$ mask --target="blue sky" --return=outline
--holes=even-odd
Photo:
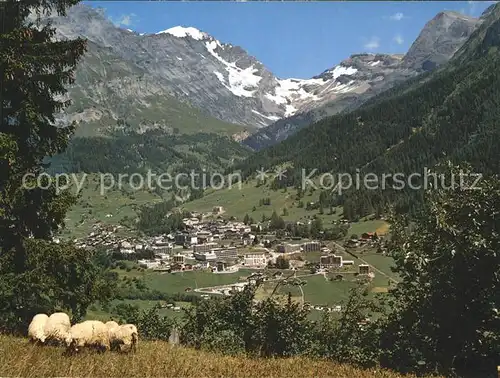
[[[265,65],[278,77],[310,78],[337,64],[354,53],[366,52],[405,53],[426,23],[440,11],[452,10],[478,17],[493,2],[295,2],[200,2],[92,1],[85,3],[91,6],[104,8],[108,17],[117,25],[142,33],[154,33],[178,25],[195,27],[208,33],[222,42],[241,46]]]

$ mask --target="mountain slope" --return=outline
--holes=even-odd
[[[351,113],[329,117],[303,130],[280,144],[255,154],[240,166],[247,176],[253,174],[257,168],[275,166],[286,162],[294,166],[294,172],[289,173],[287,183],[300,185],[301,169],[311,170],[315,168],[320,172],[345,172],[355,174],[358,168],[361,173],[373,172],[379,175],[401,173],[408,175],[415,172],[422,174],[424,167],[431,167],[444,159],[451,159],[458,162],[466,160],[472,163],[474,168],[486,173],[498,173],[498,149],[493,136],[500,134],[496,121],[500,115],[500,74],[496,68],[500,65],[499,39],[500,6],[496,5],[486,16],[484,21],[449,63],[421,80],[415,80],[410,86],[403,84],[394,89],[390,96],[383,95]],[[422,191],[382,189],[375,190],[352,190],[336,200],[344,204],[344,215],[350,219],[368,214],[390,202],[396,202],[402,210],[411,209],[419,199]]]
[[[76,71],[76,83],[69,88],[68,96],[72,101],[72,105],[57,117],[59,122],[77,121],[81,124],[77,129],[77,135],[88,136],[104,134],[119,129],[127,128],[140,133],[150,129],[161,129],[169,133],[176,132],[188,133],[205,132],[213,132],[226,135],[230,135],[244,131],[244,127],[220,120],[185,102],[179,101],[169,89],[159,83],[156,77],[130,59],[126,59],[117,52],[121,50],[126,53],[128,46],[134,46],[134,39],[128,31],[117,28],[109,22],[102,22],[102,16],[84,6],[78,5],[68,17],[74,22],[64,24],[59,17],[52,20],[57,28],[59,38],[71,38],[92,34],[88,41],[88,49]],[[100,35],[114,37],[108,41],[104,40]],[[141,59],[139,53],[136,59]]]
[[[56,172],[101,172],[113,174],[119,174],[123,172],[140,173],[146,173],[148,169],[155,173],[168,173],[181,172],[186,173],[194,169],[198,174],[204,169],[209,170],[221,170],[235,160],[239,160],[249,155],[249,150],[240,144],[225,137],[212,134],[200,133],[188,135],[166,135],[160,130],[149,130],[140,134],[132,132],[128,133],[115,133],[108,137],[77,137],[72,139],[66,151],[52,159],[51,169]]]
[[[350,84],[349,89],[330,97],[321,103],[315,103],[316,107],[310,108],[293,116],[281,119],[249,136],[243,143],[257,150],[280,142],[304,127],[327,116],[338,113],[360,102],[364,98],[390,87],[395,83],[403,81],[417,74],[416,70],[406,69],[401,69],[401,56],[397,55],[375,54],[357,54],[343,61],[333,69],[326,71],[313,80],[330,79],[335,72],[349,71],[353,73],[348,77],[344,75],[335,76],[339,86]]]
[[[403,60],[403,65],[414,69],[428,71],[448,61],[470,36],[477,26],[481,23],[481,19],[475,18],[451,11],[439,12],[434,18],[427,23],[408,51]]]
[[[138,113],[135,108],[163,107],[162,98],[174,98],[188,104],[215,118],[228,122],[253,127],[265,126],[281,118],[322,105],[345,93],[358,90],[359,85],[348,78],[358,70],[354,67],[337,66],[314,78],[306,80],[277,78],[260,62],[240,47],[222,43],[206,33],[191,27],[176,27],[150,35],[141,35],[115,26],[107,19],[102,11],[83,5],[76,5],[70,9],[66,17],[55,17],[49,18],[57,28],[59,36],[64,38],[85,37],[90,41],[87,59],[80,65],[78,80],[71,93],[77,106],[84,108],[78,117],[97,118],[101,112],[113,119],[127,115],[132,116]],[[102,102],[103,89],[98,85],[111,81],[112,93],[120,104]],[[151,103],[154,96],[161,104]],[[94,98],[96,90],[99,101]],[[135,98],[130,98],[130,94],[134,94]],[[132,99],[131,105],[126,105]]]
[[[188,132],[241,132],[245,130],[229,124],[243,125],[250,131],[273,124],[271,128],[256,136],[257,141],[248,140],[246,144],[255,147],[271,144],[281,140],[310,121],[358,106],[368,97],[416,74],[415,64],[402,64],[401,56],[360,54],[352,57],[310,79],[278,78],[261,63],[240,47],[220,42],[212,36],[195,28],[179,26],[153,34],[140,34],[117,27],[106,18],[103,10],[79,4],[70,9],[67,17],[50,17],[61,38],[86,37],[89,41],[89,50],[77,73],[77,80],[70,93],[75,105],[65,113],[65,119],[87,121],[89,125],[80,129],[81,136],[116,128],[117,120],[125,120],[136,129],[143,130],[159,127],[171,131],[175,128]],[[453,15],[456,19],[449,28],[436,21],[428,28],[430,32],[422,34],[414,54],[416,61],[425,52],[429,59],[441,60],[450,54],[450,46],[459,46],[464,36],[457,35],[458,31],[472,28],[475,19],[465,19]]]
[[[345,111],[352,111],[372,97],[422,72],[432,70],[449,60],[482,21],[481,19],[465,16],[455,12],[448,11],[440,13],[427,23],[407,53],[402,59],[396,56],[382,55],[383,66],[389,68],[383,71],[371,70],[372,58],[368,55],[355,55],[340,64],[358,68],[360,72],[350,77],[358,82],[357,90],[348,92],[345,96],[335,98],[330,102],[305,113],[282,119],[250,136],[243,143],[257,150],[273,145],[285,139],[299,130],[325,117]],[[373,58],[374,62],[381,58]],[[392,63],[386,64],[392,59]]]

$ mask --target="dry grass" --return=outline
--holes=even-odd
[[[390,228],[388,223],[384,223],[384,224],[376,229],[377,236],[378,235],[384,235],[388,233],[389,229]]]
[[[388,287],[373,287],[371,291],[373,293],[387,293],[388,291]]]
[[[45,377],[199,377],[290,377],[354,377],[358,378],[379,377],[394,378],[403,377],[397,374],[377,369],[361,370],[345,365],[339,365],[323,361],[319,361],[302,358],[276,359],[252,359],[245,357],[236,357],[224,356],[172,346],[163,342],[140,342],[137,353],[128,355],[110,352],[101,355],[87,350],[78,355],[70,357],[62,356],[63,348],[30,345],[26,339],[0,335],[0,376]]]

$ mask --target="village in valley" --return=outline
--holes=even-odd
[[[114,225],[97,222],[87,237],[74,240],[82,248],[100,248],[113,255],[114,260],[120,262],[115,269],[123,280],[143,281],[143,285],[158,292],[173,295],[196,296],[208,300],[213,296],[229,296],[244,289],[245,285],[259,283],[256,299],[263,299],[273,294],[278,298],[290,296],[313,312],[339,312],[352,287],[362,285],[367,295],[384,292],[398,281],[391,270],[392,258],[388,256],[385,237],[374,232],[367,232],[335,241],[295,237],[285,230],[269,230],[268,222],[248,223],[225,216],[223,206],[217,206],[209,213],[190,212],[190,217],[182,219],[182,230],[166,234],[151,236],[127,236],[123,225]],[[189,306],[188,302],[142,300],[128,301],[140,307],[158,304],[168,312],[179,312],[182,307]]]

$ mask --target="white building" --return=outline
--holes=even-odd
[[[194,258],[199,261],[204,261],[215,260],[217,259],[217,255],[215,253],[211,252],[196,252],[198,253],[193,253]]]
[[[138,260],[138,264],[146,266],[149,269],[151,269],[159,267],[161,265],[161,261],[159,260]]]
[[[343,257],[341,256],[331,255],[327,255],[325,256],[321,256],[320,259],[320,265],[322,268],[337,267],[342,267],[343,265]]]
[[[184,264],[185,262],[185,256],[181,254],[177,254],[173,256],[172,257],[172,261],[175,263],[180,264]]]
[[[303,243],[302,248],[304,252],[311,252],[320,251],[321,249],[321,244],[318,242],[313,241],[309,242]]]
[[[193,252],[196,253],[209,252],[218,247],[218,244],[216,243],[206,243],[204,244],[197,244],[193,245]]]
[[[238,252],[236,247],[229,247],[225,248],[221,248],[213,250],[214,253],[216,254],[217,258],[235,258],[238,256]]]
[[[267,259],[264,253],[249,253],[244,255],[244,265],[247,266],[265,266],[267,263]]]
[[[360,264],[358,267],[360,276],[361,275],[368,275],[370,272],[370,266],[366,264]]]
[[[173,245],[169,244],[165,245],[155,245],[151,247],[152,251],[156,254],[172,254],[173,252]]]

